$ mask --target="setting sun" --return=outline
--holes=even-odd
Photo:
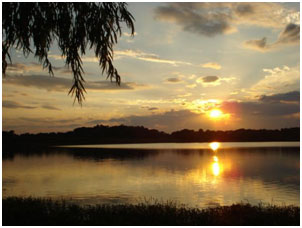
[[[228,113],[222,113],[224,112],[219,109],[212,109],[208,111],[207,114],[210,119],[215,120],[225,120],[230,118],[230,114]]]
[[[218,109],[214,109],[210,111],[209,116],[212,118],[220,118],[222,116],[222,112]]]

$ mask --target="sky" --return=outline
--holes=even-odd
[[[253,129],[276,129],[300,126],[300,3],[249,3],[245,2],[221,3],[128,3],[128,9],[135,18],[135,36],[131,38],[129,29],[124,25],[122,34],[114,48],[114,65],[118,69],[122,82],[120,87],[105,78],[91,50],[82,58],[84,67],[87,92],[82,106],[73,102],[74,98],[67,94],[72,84],[72,73],[66,68],[55,43],[49,54],[50,59],[55,68],[54,77],[50,76],[33,56],[24,57],[21,50],[11,50],[12,62],[2,80],[2,130],[13,130],[17,133],[64,132],[80,127],[90,127],[98,124],[142,126],[167,132],[185,129],[235,130],[240,128]]]

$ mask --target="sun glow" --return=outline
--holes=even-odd
[[[220,143],[218,142],[213,142],[209,144],[210,148],[214,151],[215,151],[220,147]]]
[[[214,109],[210,111],[209,115],[210,117],[216,119],[214,118],[218,118],[222,116],[222,112],[218,109]]]
[[[219,109],[212,109],[208,111],[207,114],[210,119],[215,120],[226,120],[230,118],[230,114],[228,113],[224,113]]]

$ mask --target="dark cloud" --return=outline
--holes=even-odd
[[[43,69],[41,65],[34,63],[25,64],[23,63],[12,63],[7,66],[7,70],[8,74],[10,72],[16,72],[23,73],[29,71],[41,71]]]
[[[271,95],[271,96],[263,95],[258,99],[263,102],[276,103],[299,103],[300,101],[300,92],[298,91],[293,91],[291,92]]]
[[[204,76],[206,77],[202,77],[202,81],[205,83],[209,83],[214,82],[220,79],[219,78],[218,76]]]
[[[299,104],[293,103],[271,102],[272,103],[262,102],[239,102],[233,101],[231,102],[223,102],[221,108],[226,112],[230,113],[239,114],[243,116],[243,117],[247,119],[251,116],[255,115],[265,117],[280,116],[278,117],[299,113],[300,109],[300,108]]]
[[[171,3],[166,6],[161,6],[156,8],[155,12],[156,18],[160,20],[174,22],[180,25],[183,29],[185,31],[196,33],[210,37],[215,35],[220,34],[226,33],[232,29],[229,23],[230,17],[227,13],[220,12],[202,13],[197,11],[194,3]]]
[[[62,110],[58,108],[51,105],[42,105],[38,107],[39,106],[35,106],[23,105],[19,103],[14,101],[4,100],[2,103],[2,107],[5,108],[15,109],[19,108],[28,109],[35,109],[40,107],[41,108],[51,110]]]
[[[18,63],[13,63],[8,65],[6,73],[9,75],[18,75],[35,74],[39,75],[45,73],[45,75],[49,75],[49,74],[48,70],[43,69],[42,65],[38,63],[33,62],[29,63],[20,63],[16,62]],[[57,66],[52,66],[52,70],[53,70],[55,75],[59,74],[60,75],[73,75],[72,70],[66,66],[56,67]],[[93,75],[92,73],[85,71],[85,75]]]
[[[164,81],[172,83],[178,83],[183,81],[179,78],[175,77],[171,78],[168,78]]]
[[[141,106],[142,109],[146,109],[150,111],[160,110],[159,109],[158,107],[143,106]]]
[[[66,92],[70,89],[73,83],[71,79],[57,77],[45,76],[35,75],[33,76],[8,76],[3,79],[3,84],[8,84],[29,87],[33,87],[41,89],[45,89],[49,91],[62,91]],[[96,81],[92,82],[88,80],[84,85],[87,91],[88,90],[131,90],[140,87],[145,86],[139,84],[127,82],[123,83],[119,86],[109,81]]]
[[[17,118],[13,121],[8,123],[7,122],[3,122],[3,130],[10,131],[8,130],[13,130],[18,133],[31,133],[52,132],[60,132],[69,131],[82,126],[82,125],[77,123],[61,124],[57,124],[55,120],[54,120],[50,123],[41,122],[38,120],[34,120],[31,122],[24,121],[21,123]]]
[[[13,73],[24,74],[29,72],[36,73],[41,73],[43,70],[43,68],[41,64],[33,62],[29,63],[17,63],[9,64],[7,68],[7,73]],[[69,68],[64,66],[62,67],[58,67],[54,66],[52,67],[53,71],[63,74],[71,74],[72,72]]]
[[[253,49],[255,49],[261,51],[265,51],[267,48],[268,50],[267,41],[266,37],[261,38],[263,39],[255,40],[251,40],[245,41],[244,45],[248,48]]]
[[[282,46],[287,45],[299,44],[300,42],[300,25],[293,24],[291,23],[286,26],[283,31],[279,34],[278,39],[276,42],[269,44],[267,41],[266,37],[263,38],[258,40],[250,40],[246,41],[243,43],[246,48],[253,49],[259,51],[263,51],[263,52],[272,50],[278,48]]]
[[[262,96],[259,101],[251,102],[239,102],[235,101],[229,102],[223,102],[220,108],[224,111],[222,112],[230,113],[238,118],[239,120],[240,127],[245,128],[254,128],[252,129],[261,128],[267,128],[271,129],[292,127],[296,127],[300,126],[300,120],[299,116],[300,112],[300,107],[299,102],[281,102],[285,99],[290,100],[296,100],[297,98],[294,91],[292,95],[291,93],[285,94],[277,94],[270,96]]]
[[[3,84],[9,84],[28,87],[33,87],[43,89],[45,89],[49,91],[65,91],[71,87],[72,85],[72,80],[68,79],[55,77],[47,76],[42,76],[36,75],[34,76],[7,76],[7,77],[3,79]]]
[[[248,3],[242,3],[238,4],[235,8],[235,13],[239,15],[239,16],[243,16],[251,14],[254,12],[254,9],[252,5]]]
[[[95,120],[87,122],[87,124],[111,124],[109,125],[121,124],[135,126],[144,126],[149,128],[153,128],[169,132],[177,130],[186,128],[191,129],[198,129],[204,127],[209,128],[211,124],[204,118],[201,117],[204,115],[194,113],[188,110],[182,110],[176,111],[172,110],[167,112],[142,116],[138,116],[134,115],[122,118],[114,118],[107,120]]]
[[[151,107],[147,109],[150,111],[154,111],[159,109],[156,107]]]
[[[54,110],[58,110],[58,111],[62,109],[60,109],[51,105],[42,105],[41,107],[45,109]]]
[[[11,101],[6,100],[2,102],[2,107],[5,108],[18,109],[16,108],[30,109],[34,109],[38,107],[23,105],[19,103],[12,101]]]
[[[33,122],[47,124],[51,124],[55,125],[60,124],[64,124],[71,123],[83,120],[83,118],[79,117],[72,118],[66,119],[62,119],[46,118],[32,118],[26,117],[22,117],[18,119],[29,122]]]
[[[291,23],[292,24],[288,24],[285,28],[280,34],[277,42],[280,43],[294,43],[298,44],[300,41],[300,25],[293,24]]]
[[[221,34],[226,34],[237,30],[238,25],[242,24],[247,25],[253,25],[272,28],[279,28],[284,26],[284,15],[288,15],[299,12],[294,12],[277,3],[247,3],[243,2],[239,3],[221,2],[197,2],[186,3],[182,2],[178,2],[176,3],[169,3],[163,6],[160,6],[155,9],[155,18],[159,20],[176,24],[179,26],[185,31],[210,37]],[[297,20],[292,19],[292,22]],[[275,13],[280,12],[282,13]]]

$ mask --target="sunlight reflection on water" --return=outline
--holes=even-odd
[[[240,148],[224,149],[223,142],[221,146],[214,154],[212,150],[201,149],[181,150],[123,150],[101,149],[54,149],[54,153],[24,157],[19,155],[10,160],[3,160],[3,197],[12,196],[25,196],[62,198],[70,198],[89,204],[105,202],[110,203],[136,203],[138,198],[148,198],[153,197],[160,200],[173,200],[193,206],[205,207],[213,204],[226,205],[247,200],[252,203],[266,202],[280,204],[284,203],[289,204],[299,205],[300,167],[299,148],[284,148],[280,147],[272,148]]]

